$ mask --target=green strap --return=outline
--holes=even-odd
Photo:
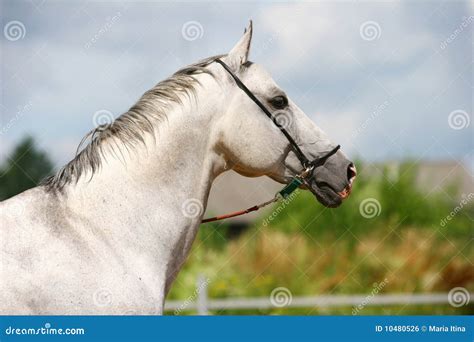
[[[286,198],[301,185],[303,184],[302,180],[298,177],[294,177],[291,182],[284,187],[279,193],[283,198]]]

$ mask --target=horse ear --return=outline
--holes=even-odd
[[[227,57],[227,61],[234,69],[238,69],[241,65],[247,62],[252,38],[252,22],[250,19],[249,25],[244,31],[243,35],[236,45],[232,48]]]

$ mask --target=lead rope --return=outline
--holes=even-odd
[[[251,212],[259,210],[259,209],[269,205],[279,200],[278,196],[277,195],[272,199],[270,200],[254,206],[247,209],[231,213],[225,215],[217,216],[205,219],[202,220],[201,223],[207,223],[226,219],[247,214]]]
[[[202,220],[201,223],[207,223],[226,219],[247,214],[251,212],[256,211],[273,203],[277,202],[281,199],[285,199],[299,187],[304,182],[301,173],[301,175],[294,177],[290,183],[286,185],[283,189],[276,193],[273,199],[267,201],[244,210],[239,211],[231,213],[224,215],[207,218]]]

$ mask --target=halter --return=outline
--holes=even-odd
[[[303,173],[307,172],[308,175],[312,169],[317,166],[322,165],[327,158],[334,154],[340,149],[340,145],[338,145],[334,148],[321,157],[315,159],[311,161],[307,158],[291,135],[289,133],[277,120],[272,114],[265,106],[232,71],[229,66],[219,59],[214,60],[223,67],[229,74],[234,80],[236,84],[264,113],[279,129],[288,140],[294,152],[301,163],[304,169]]]
[[[334,154],[340,149],[340,145],[338,145],[320,157],[312,160],[307,158],[289,132],[279,123],[275,117],[266,107],[248,88],[240,79],[237,75],[234,74],[228,65],[218,58],[214,60],[223,67],[226,71],[234,80],[237,86],[250,98],[279,129],[289,142],[292,149],[303,167],[303,171],[294,177],[291,182],[287,184],[284,188],[277,193],[273,199],[263,203],[244,210],[229,214],[210,218],[202,220],[202,223],[206,223],[242,215],[259,209],[272,203],[277,201],[282,198],[286,199],[288,196],[302,184],[308,184],[307,179],[311,174],[314,168],[323,164],[324,164],[325,160]]]

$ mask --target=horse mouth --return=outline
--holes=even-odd
[[[338,194],[341,198],[343,200],[347,199],[350,195],[352,190],[352,184],[350,184],[347,186],[342,191],[338,192]]]
[[[325,182],[317,182],[313,180],[310,183],[309,189],[315,196],[320,203],[326,207],[331,208],[337,208],[342,204],[343,200],[347,199],[350,195],[352,190],[352,184],[348,184],[342,191],[338,191]]]

